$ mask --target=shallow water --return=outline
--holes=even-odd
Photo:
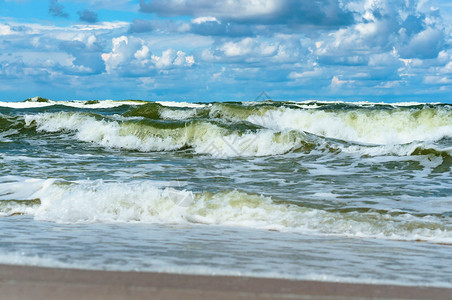
[[[285,232],[278,232],[236,227],[196,225],[122,224],[58,224],[33,220],[30,216],[16,216],[0,219],[2,245],[1,248],[0,263],[10,263],[91,269],[171,272],[181,273],[202,274],[246,275],[264,277],[290,278],[347,282],[388,283],[443,286],[450,287],[452,270],[450,263],[450,248],[434,244],[390,241],[386,240],[359,238],[332,237]]]
[[[192,104],[101,101],[94,104],[84,102],[0,103],[0,223],[1,229],[0,262],[120,270],[135,270],[211,274],[242,274],[257,276],[343,281],[452,286],[452,270],[449,266],[452,237],[452,112],[450,104],[361,104],[305,102],[277,102]]]

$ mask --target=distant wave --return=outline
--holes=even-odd
[[[7,142],[17,133],[33,131],[36,135],[43,132],[70,135],[80,141],[91,143],[104,147],[141,151],[174,151],[191,149],[196,153],[220,157],[281,155],[289,152],[318,150],[324,152],[337,152],[366,155],[433,155],[443,157],[452,155],[452,106],[444,104],[374,104],[368,103],[354,104],[350,103],[294,102],[265,102],[243,103],[238,102],[198,104],[169,102],[169,103],[118,101],[101,101],[93,104],[75,103],[65,103],[70,109],[62,109],[61,102],[41,108],[31,114],[27,109],[23,115],[10,115],[7,110],[0,114],[0,141]],[[25,102],[31,105],[48,103]],[[95,105],[98,110],[90,110]]]
[[[195,120],[184,122],[163,122],[122,118],[121,120],[101,119],[82,113],[72,113],[61,112],[57,113],[47,113],[25,116],[25,126],[36,126],[37,132],[75,132],[76,138],[82,141],[95,143],[102,146],[108,147],[142,151],[172,151],[190,147],[198,153],[205,153],[223,157],[238,156],[261,156],[285,153],[302,145],[304,134],[292,131],[276,132],[266,129],[248,130],[237,127],[229,127],[219,123],[209,121]]]

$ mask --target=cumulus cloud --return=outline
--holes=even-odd
[[[172,49],[169,49],[162,52],[161,56],[152,55],[152,57],[151,58],[157,68],[161,69],[170,67],[175,66],[191,66],[195,63],[194,58],[193,56],[188,56],[182,51],[176,51]]]
[[[50,81],[94,94],[96,90],[78,89],[83,86],[97,86],[104,90],[112,90],[117,97],[139,97],[139,89],[134,87],[146,86],[145,97],[152,88],[161,96],[191,94],[195,100],[201,94],[210,99],[229,98],[252,99],[263,89],[276,98],[304,96],[314,98],[318,95],[336,96],[349,95],[385,95],[409,93],[416,95],[432,91],[450,97],[452,90],[452,58],[450,21],[442,16],[442,8],[432,8],[442,1],[404,0],[231,0],[219,2],[203,0],[142,0],[131,6],[128,0],[111,1],[105,0],[78,0],[79,6],[102,11],[106,19],[109,9],[127,9],[127,19],[136,18],[130,22],[99,22],[96,12],[89,10],[80,10],[77,17],[87,24],[69,20],[56,26],[49,22],[19,23],[10,17],[0,20],[0,88],[23,82],[32,82],[39,86],[41,81]],[[48,15],[68,18],[69,0],[51,0]],[[138,13],[139,9],[153,16]],[[103,79],[97,82],[93,77]]]
[[[353,25],[330,33],[326,36],[321,37],[322,41],[314,50],[319,62],[324,65],[359,66],[377,66],[376,55],[381,55],[380,58],[391,56],[403,59],[415,58],[424,59],[429,59],[437,57],[438,53],[443,50],[446,44],[444,28],[437,18],[435,11],[421,12],[417,10],[417,3],[413,1],[394,1],[390,2],[383,0],[366,0],[364,6],[353,5],[361,2],[353,2],[348,4],[350,9],[356,8],[357,21]],[[386,64],[387,69],[392,66]],[[398,64],[392,64],[395,68]]]
[[[0,24],[0,36],[3,35],[10,35],[15,33],[9,25],[5,24]]]
[[[248,37],[240,39],[226,40],[220,43],[216,44],[210,49],[206,49],[202,52],[201,57],[204,61],[219,63],[233,63],[254,64],[271,67],[275,63],[292,63],[301,62],[306,54],[307,50],[304,50],[298,38],[294,37],[287,37],[283,36],[270,40],[260,37]]]
[[[191,67],[195,62],[194,56],[188,55],[184,52],[180,50],[167,49],[161,52],[161,55],[152,53],[149,45],[142,39],[134,37],[121,36],[112,39],[112,49],[110,52],[102,54],[102,58],[105,63],[107,72],[111,74],[118,73],[127,76],[144,76],[153,74],[158,71],[164,69],[169,69],[185,67]]]
[[[89,9],[85,9],[82,11],[80,11],[77,13],[79,16],[80,21],[83,21],[89,23],[94,23],[98,22],[98,16],[96,12],[88,10]]]
[[[107,53],[103,53],[101,56],[105,63],[107,72],[111,73],[111,72],[119,67],[123,64],[133,59],[135,52],[141,48],[142,44],[139,40],[135,39],[130,39],[126,36],[120,36],[112,39],[112,48],[111,52]]]
[[[64,11],[64,6],[59,3],[58,0],[50,0],[49,9],[49,14],[56,17],[68,18],[69,16],[69,14]]]

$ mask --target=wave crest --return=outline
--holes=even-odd
[[[282,154],[302,146],[305,136],[304,134],[289,131],[285,132],[274,132],[268,129],[258,130],[247,129],[237,130],[224,128],[208,121],[195,121],[179,123],[166,123],[158,125],[154,122],[130,120],[120,121],[103,119],[99,120],[92,116],[81,113],[58,112],[60,113],[45,113],[34,115],[25,115],[25,121],[28,127],[35,123],[38,131],[53,132],[67,131],[75,133],[76,138],[82,141],[94,143],[106,147],[143,151],[168,151],[182,149],[189,147],[198,153],[210,154],[219,157],[248,156],[260,156]]]
[[[280,155],[296,150],[308,150],[317,149],[323,152],[333,151],[366,155],[426,155],[424,151],[414,151],[418,148],[434,149],[433,155],[439,156],[450,155],[450,140],[452,136],[452,108],[447,105],[402,106],[378,105],[355,105],[332,103],[310,103],[302,104],[282,102],[263,102],[261,103],[214,103],[203,105],[164,105],[160,103],[142,103],[128,106],[116,111],[98,111],[73,109],[69,111],[40,112],[23,116],[0,115],[0,142],[11,142],[14,135],[24,131],[60,133],[67,133],[81,141],[92,143],[105,147],[139,151],[171,151],[191,149],[196,153],[213,155],[219,157]]]
[[[452,225],[445,219],[434,215],[418,216],[407,213],[351,209],[331,210],[315,209],[280,200],[275,202],[272,198],[236,190],[213,193],[206,192],[194,193],[190,191],[158,186],[151,182],[143,181],[126,183],[95,181],[88,181],[75,183],[59,182],[52,180],[29,179],[0,184],[0,195],[3,195],[0,204],[0,213],[11,215],[17,213],[33,215],[36,219],[62,223],[99,222],[132,222],[174,224],[213,224],[225,226],[240,226],[261,229],[323,234],[405,240],[419,240],[446,243],[452,243]],[[9,201],[6,191],[12,187],[20,188],[22,195],[16,194],[16,201]],[[29,200],[33,202],[25,205],[17,200]],[[189,199],[184,205],[180,205],[180,198]]]

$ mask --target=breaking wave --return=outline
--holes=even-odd
[[[157,223],[162,224],[202,224],[245,227],[270,230],[293,231],[297,232],[403,240],[417,240],[444,243],[452,243],[452,224],[441,216],[429,215],[416,215],[398,212],[354,209],[315,209],[260,195],[233,190],[214,193],[204,192],[195,193],[170,187],[163,187],[148,181],[142,181],[125,183],[97,181],[68,182],[51,179],[10,178],[0,183],[0,215],[27,214],[38,220],[66,223],[123,222]]]
[[[60,113],[47,113],[25,116],[25,122],[27,126],[36,126],[36,131],[55,132],[74,132],[77,139],[86,142],[90,142],[107,147],[143,151],[169,151],[190,148],[194,149],[196,153],[204,153],[216,156],[260,156],[280,154],[299,148],[303,144],[304,134],[293,131],[276,132],[266,129],[249,129],[238,126],[232,127],[225,126],[220,123],[205,121],[172,122],[168,123],[140,119],[136,120],[129,119],[115,120],[100,119],[86,114],[76,113],[58,112]]]
[[[10,142],[15,134],[32,130],[36,135],[43,132],[70,135],[81,141],[105,147],[139,151],[174,151],[192,149],[195,153],[212,155],[216,157],[259,156],[279,155],[294,151],[308,151],[315,150],[375,156],[380,155],[432,155],[448,159],[452,158],[452,110],[450,105],[428,104],[408,105],[325,103],[316,102],[298,103],[294,102],[214,103],[205,104],[161,102],[101,101],[96,103],[70,102],[65,104],[57,103],[24,103],[20,105],[48,105],[32,113],[12,116],[7,113],[16,107],[12,104],[0,113],[0,142]],[[70,110],[60,107],[71,106]]]

